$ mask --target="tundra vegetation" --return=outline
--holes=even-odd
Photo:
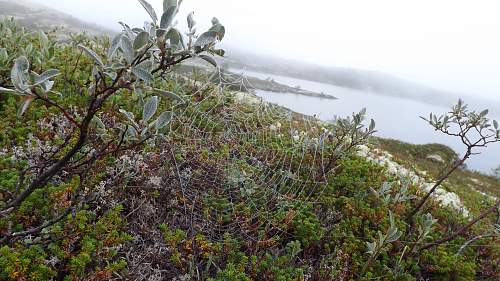
[[[499,166],[493,170],[493,175],[498,178],[500,179],[500,166]]]
[[[435,188],[426,192],[410,181],[386,174],[386,168],[356,155],[358,147],[371,141],[376,128],[373,120],[365,127],[364,110],[348,118],[325,123],[270,104],[250,102],[251,98],[242,99],[225,87],[212,83],[212,78],[175,73],[176,66],[187,60],[203,60],[217,68],[215,57],[225,55],[216,45],[225,37],[225,28],[215,17],[209,30],[198,35],[192,13],[187,17],[188,31],[184,34],[173,25],[181,1],[165,0],[161,17],[146,0],[139,0],[151,20],[142,28],[133,28],[122,22],[123,31],[111,39],[75,34],[69,42],[58,42],[53,33],[27,31],[9,19],[0,24],[0,280],[392,280],[497,280],[500,261],[498,201],[486,195],[469,201],[470,217],[465,217],[453,209],[440,206],[432,197]],[[470,112],[462,101],[441,118],[432,114],[428,121],[435,129],[464,141],[466,153],[438,175],[435,186],[443,185],[478,149],[500,140],[498,124],[487,119],[487,112]],[[490,178],[490,182],[498,188],[498,180]]]

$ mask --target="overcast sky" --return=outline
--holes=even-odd
[[[179,27],[184,28],[185,15],[193,10],[201,32],[208,27],[212,16],[217,16],[227,29],[225,44],[253,52],[273,55],[326,65],[351,67],[383,71],[438,88],[498,99],[500,100],[500,0],[364,0],[255,0],[251,1],[231,0],[185,0],[179,16]],[[139,27],[149,17],[136,0],[34,0],[90,22],[101,24],[109,28],[119,29],[118,21],[123,21]],[[162,0],[149,1],[160,11]]]

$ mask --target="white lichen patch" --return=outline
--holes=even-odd
[[[236,92],[234,94],[236,101],[243,104],[252,105],[259,104],[263,103],[262,99],[252,94],[243,92]]]
[[[386,167],[389,174],[401,178],[407,178],[415,185],[427,193],[435,184],[431,182],[428,182],[423,178],[418,175],[421,174],[426,174],[421,171],[412,171],[392,160],[393,156],[387,152],[377,149],[370,150],[369,146],[359,145],[357,155],[365,158],[370,161]],[[440,203],[441,206],[450,207],[458,211],[465,217],[469,217],[469,212],[462,202],[459,196],[455,193],[446,191],[444,188],[438,187],[433,194],[433,199]]]

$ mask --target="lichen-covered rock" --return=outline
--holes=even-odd
[[[389,174],[400,178],[409,179],[411,183],[419,187],[423,192],[428,192],[433,188],[435,183],[428,182],[423,178],[418,176],[417,174],[427,174],[422,171],[412,171],[392,160],[393,156],[386,152],[379,149],[375,149],[371,150],[367,145],[360,145],[358,148],[357,155],[365,158],[370,161],[386,167]],[[433,199],[439,202],[441,206],[450,207],[458,211],[465,217],[469,217],[469,212],[462,202],[459,196],[455,193],[446,191],[444,188],[438,187],[433,194]],[[444,161],[439,155],[440,160]]]
[[[441,163],[445,163],[445,161],[440,155],[436,154],[431,154],[427,156],[426,159]]]

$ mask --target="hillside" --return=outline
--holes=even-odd
[[[0,280],[203,280],[218,281],[407,280],[496,280],[500,271],[500,245],[498,241],[498,179],[465,171],[452,150],[440,145],[411,145],[397,141],[373,138],[377,123],[365,119],[365,111],[328,123],[263,101],[250,93],[239,92],[214,82],[206,73],[176,71],[185,63],[198,58],[213,63],[226,28],[217,20],[188,47],[179,41],[180,32],[164,19],[160,24],[166,31],[130,30],[126,27],[112,39],[80,35],[77,42],[61,43],[55,33],[27,32],[11,19],[0,22],[0,213]],[[431,194],[438,172],[449,165],[459,169]],[[165,1],[164,14],[175,16],[178,1]],[[155,15],[146,1],[140,2],[154,21]],[[188,18],[189,33],[193,33],[194,21]],[[477,115],[482,124],[485,113]]]
[[[61,29],[62,33],[76,33],[87,32],[94,35],[106,34],[110,34],[114,33],[100,26],[88,23],[71,16],[33,2],[24,0],[0,0],[0,17],[13,17],[23,25],[31,29],[40,30],[47,30]]]

